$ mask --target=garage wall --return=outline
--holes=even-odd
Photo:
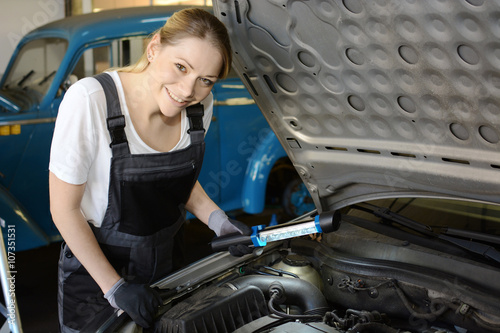
[[[8,0],[1,0],[0,9],[0,74],[3,75],[11,55],[20,39],[28,32],[44,24],[64,17],[64,0],[24,0],[20,1]]]

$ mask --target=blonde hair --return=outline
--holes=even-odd
[[[221,70],[217,78],[222,79],[226,77],[231,69],[232,53],[228,33],[226,28],[222,22],[213,15],[203,9],[197,8],[187,8],[174,13],[167,21],[163,27],[156,31],[153,35],[159,34],[161,46],[170,45],[174,45],[184,38],[193,37],[207,40],[220,52],[223,61]],[[136,73],[144,71],[148,67],[149,62],[145,51],[139,60],[134,64],[124,67],[115,70],[122,72],[131,72]]]

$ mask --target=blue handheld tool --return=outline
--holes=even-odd
[[[216,237],[211,243],[213,251],[222,251],[226,250],[231,246],[240,244],[257,247],[261,247],[267,245],[267,243],[286,239],[310,234],[326,232],[326,233],[338,230],[340,223],[340,213],[336,212],[324,212],[312,218],[267,227],[263,225],[252,226],[252,233],[250,236],[238,234],[225,235],[220,237]]]

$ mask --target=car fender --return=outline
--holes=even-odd
[[[2,231],[5,245],[9,250],[10,252],[26,250],[49,244],[49,239],[47,236],[29,215],[27,211],[22,206],[11,194],[6,188],[0,185],[0,222],[2,226]]]
[[[251,156],[246,171],[242,191],[242,199],[243,209],[246,213],[253,214],[262,212],[264,208],[267,183],[270,173],[275,163],[281,158],[288,156],[273,131],[269,131],[265,137],[260,142]]]

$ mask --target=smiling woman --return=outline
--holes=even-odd
[[[226,76],[231,66],[231,49],[226,29],[222,23],[210,13],[201,9],[186,9],[175,13],[150,41],[141,59],[134,65],[80,80],[69,88],[60,107],[52,142],[49,177],[51,209],[54,222],[66,242],[62,247],[59,265],[59,315],[62,332],[81,331],[99,313],[122,309],[139,325],[149,328],[161,299],[158,292],[148,286],[173,270],[174,237],[181,227],[187,210],[207,225],[218,235],[237,232],[248,234],[252,231],[243,223],[231,220],[207,195],[197,180],[201,167],[205,148],[204,135],[212,116],[213,99],[211,89],[215,81]]]
[[[174,45],[161,45],[160,38],[158,34],[153,37],[147,49],[149,65],[141,73],[127,72],[118,72],[123,85],[125,97],[131,120],[138,135],[148,146],[158,151],[167,152],[176,146],[181,136],[181,113],[185,108],[204,100],[209,95],[213,85],[218,76],[222,62],[219,52],[206,40],[196,38],[187,38]],[[206,58],[214,60],[207,63]]]
[[[179,115],[179,111],[187,106],[195,104],[206,97],[210,92],[214,82],[218,78],[222,62],[221,56],[217,50],[211,46],[209,41],[195,37],[185,39],[173,45],[161,46],[159,35],[155,35],[147,50],[148,58],[150,64],[145,71],[137,74],[129,73],[128,81],[142,82],[146,91],[151,92],[151,99],[146,96],[132,99],[138,95],[131,95],[131,99],[127,100],[130,112],[134,113],[134,108],[140,109],[143,116],[149,118],[144,111],[150,109],[150,112],[156,112],[159,105],[161,114],[168,118],[173,118]],[[136,84],[129,88],[137,89]],[[208,63],[206,59],[212,59]],[[127,77],[124,72],[122,76]],[[144,101],[150,103],[145,105]]]

